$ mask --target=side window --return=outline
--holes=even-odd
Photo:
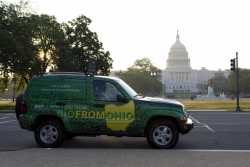
[[[95,80],[93,83],[93,88],[94,96],[96,101],[117,101],[117,95],[121,95],[120,91],[111,83],[106,81],[99,80]]]

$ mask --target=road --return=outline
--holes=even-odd
[[[216,112],[206,112],[192,112],[190,113],[195,123],[195,128],[189,134],[180,136],[180,141],[174,150],[161,150],[151,149],[144,138],[132,138],[124,137],[120,138],[103,136],[97,137],[77,137],[71,141],[66,141],[62,147],[57,149],[47,149],[37,148],[36,144],[33,137],[33,133],[21,129],[16,121],[14,114],[0,114],[0,167],[15,166],[21,167],[24,166],[63,166],[106,166],[110,167],[117,166],[190,166],[194,167],[199,166],[250,166],[250,113]]]

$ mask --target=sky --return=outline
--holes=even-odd
[[[188,52],[192,68],[197,69],[204,67],[211,70],[226,69],[230,69],[230,59],[235,57],[236,50],[239,52],[239,66],[242,68],[250,68],[250,23],[249,19],[250,13],[250,1],[246,0],[29,0],[31,6],[38,14],[43,13],[56,16],[58,22],[66,22],[73,19],[82,14],[88,17],[92,20],[90,27],[92,31],[97,32],[105,50],[109,50],[113,59],[113,70],[124,70],[133,64],[136,59],[147,57],[158,67],[162,69],[166,68],[166,62],[171,45],[175,42],[177,29],[179,30],[180,38],[181,42],[185,45]],[[9,0],[6,2],[19,2],[19,0]]]

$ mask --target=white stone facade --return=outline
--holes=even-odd
[[[162,72],[162,81],[165,87],[165,93],[166,95],[173,94],[185,94],[189,95],[193,94],[197,94],[199,93],[199,89],[197,87],[198,84],[207,84],[209,79],[213,77],[216,72],[217,71],[210,71],[204,68],[200,70],[195,70],[191,68],[188,53],[184,45],[180,42],[180,38],[178,33],[177,31],[176,41],[171,47],[168,56],[166,70],[165,68]]]

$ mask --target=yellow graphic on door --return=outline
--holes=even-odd
[[[105,107],[104,115],[106,115],[106,119],[107,127],[108,128],[114,131],[126,131],[127,128],[129,124],[133,122],[135,118],[135,106],[133,101],[131,101],[128,103],[120,105],[110,104],[106,104]]]

